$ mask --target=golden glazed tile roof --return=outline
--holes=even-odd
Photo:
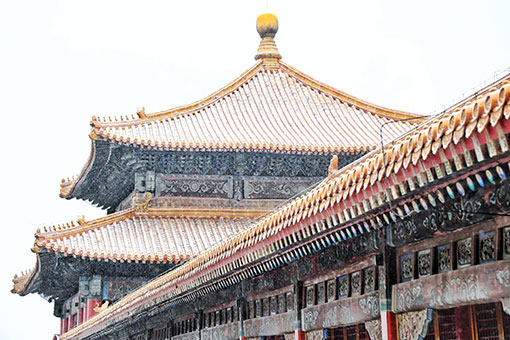
[[[179,149],[218,150],[242,150],[288,152],[322,152],[363,151],[375,149],[380,141],[379,127],[387,121],[418,116],[384,108],[360,100],[317,81],[279,60],[271,68],[264,64],[264,60],[259,60],[254,67],[243,74],[233,83],[202,100],[190,105],[152,114],[139,113],[140,118],[128,120],[117,118],[92,118],[92,138],[104,138],[123,144],[138,145],[156,149],[173,150]],[[403,134],[419,121],[391,123],[384,131],[384,140],[391,140]]]
[[[506,134],[510,133],[510,82],[505,80],[489,91],[458,108],[453,112],[447,112],[430,119],[406,135],[396,140],[390,145],[366,155],[352,164],[333,173],[311,191],[268,214],[248,228],[233,235],[177,268],[142,287],[86,322],[63,335],[62,339],[78,338],[100,331],[105,325],[131,315],[146,304],[162,303],[219,278],[228,286],[229,275],[234,270],[263,258],[271,259],[271,255],[280,252],[283,245],[298,243],[303,237],[301,232],[314,234],[355,218],[383,205],[387,205],[387,200],[373,199],[381,193],[397,199],[399,194],[387,188],[387,183],[395,185],[413,178],[403,174],[407,171],[419,176],[434,166],[460,155],[462,164],[469,164],[467,151],[484,143],[500,143],[488,154],[495,155],[506,153],[510,150]],[[437,180],[432,173],[429,181]],[[421,191],[419,186],[408,189]],[[477,161],[485,159],[480,155]],[[465,165],[460,165],[457,170],[462,169]]]

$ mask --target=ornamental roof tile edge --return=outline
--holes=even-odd
[[[361,190],[380,182],[384,179],[415,165],[442,150],[448,149],[452,143],[456,145],[486,131],[489,127],[496,128],[504,118],[505,129],[510,133],[510,79],[506,79],[482,96],[474,98],[452,112],[446,112],[433,117],[421,124],[417,128],[382,148],[369,153],[355,162],[333,173],[309,192],[268,214],[250,227],[233,235],[184,264],[128,295],[106,310],[81,325],[62,335],[63,340],[79,334],[100,323],[141,305],[146,298],[156,298],[156,294],[165,294],[166,298],[176,297],[188,287],[192,287],[190,282],[199,280],[199,284],[206,282],[222,273],[215,265],[228,254],[230,260],[237,252],[253,246],[270,236],[274,236],[290,226],[298,223],[317,211],[320,206],[326,209],[349,199]],[[501,147],[505,153],[510,150],[508,143]],[[328,207],[322,205],[326,200]],[[215,268],[216,275],[210,271]]]

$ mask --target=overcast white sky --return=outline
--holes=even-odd
[[[30,252],[36,227],[71,221],[83,214],[89,219],[105,214],[82,201],[68,201],[58,198],[60,178],[79,173],[89,154],[89,123],[91,115],[131,114],[144,105],[147,112],[159,111],[197,100],[225,85],[251,66],[260,40],[255,29],[255,20],[259,14],[269,11],[279,16],[280,28],[276,41],[284,61],[317,79],[358,97],[380,105],[425,114],[433,113],[501,70],[510,68],[510,1],[266,1],[11,1],[0,2],[0,102],[3,129],[1,135],[2,223],[0,299],[0,339],[50,339],[59,329],[59,321],[52,316],[52,305],[33,295],[22,298],[10,293],[12,276],[19,271],[33,267],[36,256]]]

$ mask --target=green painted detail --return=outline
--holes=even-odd
[[[380,312],[385,312],[392,311],[392,304],[391,299],[380,299]]]

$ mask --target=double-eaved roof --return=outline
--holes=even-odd
[[[98,205],[111,208],[112,203],[105,198],[99,198],[89,193],[104,176],[108,176],[108,161],[113,163],[111,145],[133,146],[141,150],[162,151],[205,151],[260,152],[306,154],[330,154],[367,152],[380,146],[381,140],[387,142],[398,137],[423,120],[421,116],[372,104],[322,83],[283,62],[272,37],[261,35],[263,41],[256,57],[257,63],[227,86],[192,104],[156,113],[146,113],[142,110],[131,117],[93,117],[91,124],[92,153],[85,167],[75,179],[62,182],[61,196],[65,198],[77,198],[90,200]],[[126,180],[119,180],[121,188]]]

